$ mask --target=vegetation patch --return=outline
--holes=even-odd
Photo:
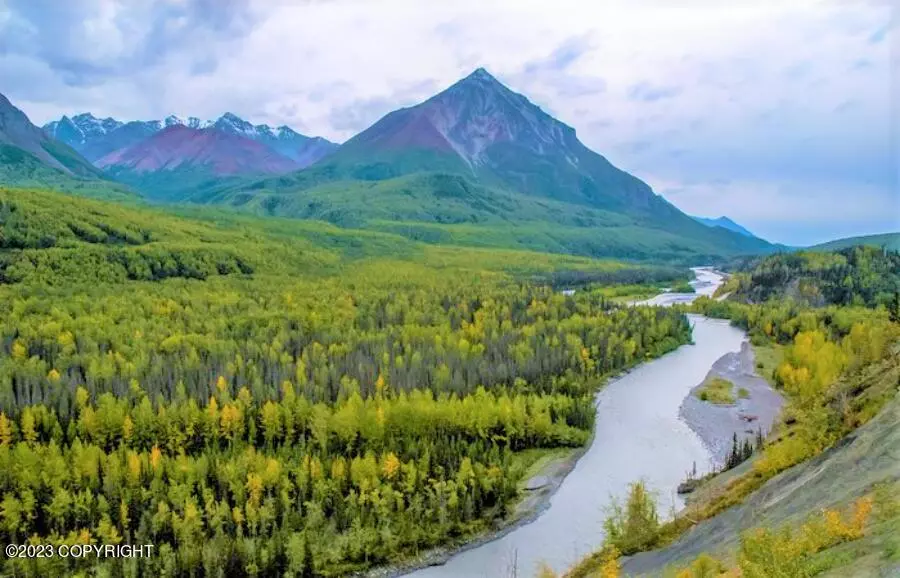
[[[675,293],[695,293],[696,291],[693,285],[688,282],[683,282],[676,285],[670,290]]]
[[[702,401],[708,402],[717,405],[733,405],[736,400],[734,394],[734,384],[730,381],[720,377],[714,377],[705,381],[695,392],[695,396]]]

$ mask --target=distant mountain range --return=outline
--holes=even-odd
[[[711,227],[721,227],[749,237],[758,237],[745,228],[735,222],[727,217],[723,216],[716,218],[708,218],[693,216],[692,218],[705,225]]]
[[[516,247],[563,253],[697,263],[737,254],[767,252],[776,248],[761,239],[721,226],[707,226],[682,213],[639,179],[619,169],[580,142],[574,129],[549,115],[522,95],[510,90],[484,69],[480,69],[418,105],[396,110],[340,146],[323,139],[305,137],[286,127],[256,126],[228,112],[215,121],[170,116],[160,121],[126,122],[110,118],[99,119],[88,113],[62,118],[28,133],[69,150],[83,170],[98,172],[86,159],[103,169],[102,177],[125,183],[154,201],[226,205],[257,214],[326,220],[342,226],[383,230],[426,242],[498,247]]]
[[[292,169],[304,168],[335,150],[338,145],[320,137],[307,137],[286,126],[274,128],[264,125],[254,125],[231,113],[226,113],[214,121],[203,121],[195,117],[183,118],[171,115],[162,120],[124,122],[111,118],[99,119],[87,112],[70,117],[66,116],[44,125],[43,129],[49,135],[67,144],[91,161],[96,161],[112,153],[132,146],[169,127],[182,126],[194,129],[214,129],[262,143],[281,155],[293,161]]]

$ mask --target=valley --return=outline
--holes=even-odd
[[[595,401],[596,414],[594,434],[589,446],[549,500],[547,508],[534,520],[495,540],[457,554],[440,566],[421,570],[407,575],[415,577],[488,576],[537,576],[542,563],[561,572],[599,546],[612,497],[623,495],[632,480],[643,478],[659,497],[661,511],[682,507],[682,501],[674,492],[693,463],[703,472],[712,467],[713,457],[700,440],[679,417],[679,407],[693,386],[701,381],[714,362],[731,351],[738,351],[746,335],[726,323],[691,316],[693,345],[685,345],[657,360],[646,363],[611,381],[597,395]]]
[[[736,11],[666,6],[438,4],[314,2],[72,2],[56,10],[30,2],[1,3],[0,100],[0,536],[7,545],[0,567],[2,577],[517,578],[885,578],[900,573],[900,405],[900,250],[893,170],[877,83],[840,89],[877,71],[888,27],[866,30],[877,18],[822,5],[823,23],[797,7],[758,6]],[[24,556],[32,550],[105,546],[153,545],[152,556]],[[786,42],[821,37],[792,60]]]

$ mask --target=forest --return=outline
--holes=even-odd
[[[425,246],[383,233],[352,233],[319,224],[256,219],[224,213],[196,219],[42,192],[0,189],[0,531],[6,542],[55,544],[96,543],[156,544],[157,556],[128,560],[4,559],[5,575],[69,575],[80,571],[112,576],[256,575],[341,576],[481,531],[506,513],[517,497],[517,485],[535,451],[583,445],[593,426],[593,394],[606,377],[690,341],[690,328],[682,310],[620,307],[616,284],[644,294],[655,284],[683,281],[686,271],[523,252]],[[562,294],[559,286],[578,286],[574,294]]]
[[[900,251],[863,245],[844,248],[834,251],[801,251],[745,260],[721,292],[734,292],[735,299],[745,302],[760,303],[774,298],[791,299],[816,307],[827,305],[851,305],[871,307],[879,306],[895,307],[896,296],[900,290]]]

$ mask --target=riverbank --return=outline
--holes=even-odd
[[[613,496],[621,495],[635,477],[646,477],[677,509],[683,504],[675,491],[687,468],[693,461],[707,468],[711,454],[677,413],[688,392],[724,353],[739,350],[744,334],[726,322],[691,315],[694,346],[681,348],[648,362],[644,362],[606,380],[596,396],[596,423],[590,439],[582,447],[535,462],[520,484],[522,496],[505,519],[497,521],[483,531],[421,553],[415,557],[356,575],[367,578],[435,578],[531,576],[542,562],[561,571],[595,548],[602,535],[605,510]],[[723,277],[708,268],[695,269],[699,291],[688,298],[713,292]],[[616,443],[597,443],[602,438]]]
[[[549,508],[552,498],[583,455],[592,447],[597,432],[595,427],[582,447],[561,451],[556,455],[552,455],[533,464],[519,485],[522,496],[512,507],[512,513],[502,520],[495,520],[490,528],[476,534],[424,551],[417,556],[402,561],[353,574],[351,578],[399,578],[420,570],[445,564],[453,557],[468,551],[498,540],[516,530],[533,522]],[[601,387],[599,391],[641,367],[642,363],[610,376]]]
[[[746,439],[754,439],[759,430],[764,436],[770,431],[784,403],[783,397],[775,391],[767,380],[757,374],[754,351],[749,342],[744,341],[739,352],[728,353],[715,362],[704,380],[693,388],[680,407],[679,415],[700,438],[713,455],[715,466],[722,466],[732,449],[733,437],[737,433],[739,443]],[[700,392],[705,383],[716,378],[726,380],[733,385],[732,394],[735,403],[720,405],[700,399]]]

